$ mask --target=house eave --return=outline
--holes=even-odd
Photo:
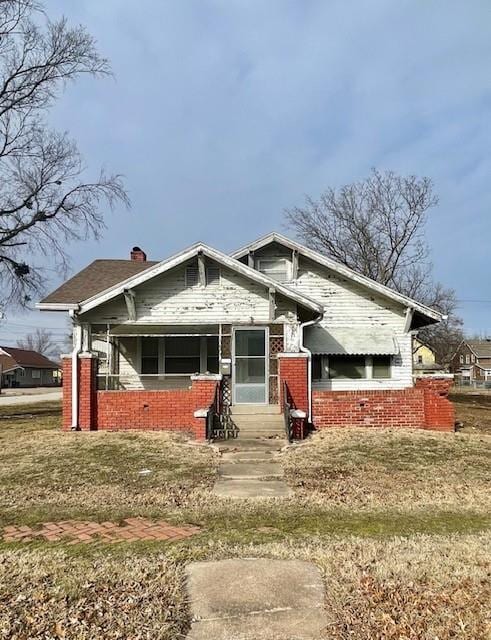
[[[187,260],[201,253],[207,257],[253,281],[260,283],[268,289],[273,289],[282,295],[293,300],[302,306],[317,312],[323,312],[324,308],[320,303],[278,282],[226,255],[202,243],[197,243],[137,275],[129,278],[81,302],[76,308],[82,314],[110,300],[119,295],[124,294],[125,290],[132,289],[145,282],[178,266]],[[47,303],[38,303],[42,306]]]
[[[43,311],[78,311],[81,306],[77,303],[47,303],[39,302],[34,305],[36,309]]]
[[[251,251],[254,251],[268,245],[272,242],[276,242],[292,250],[298,251],[301,255],[330,269],[386,297],[396,301],[407,307],[432,320],[430,324],[442,321],[445,315],[412,299],[353,270],[346,266],[276,232],[272,232],[247,245],[244,246],[231,254],[233,258],[238,260]]]

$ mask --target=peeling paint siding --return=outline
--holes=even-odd
[[[222,268],[220,283],[215,285],[186,287],[185,276],[185,265],[155,278],[135,289],[137,322],[145,323],[180,324],[213,323],[251,323],[251,315],[255,323],[269,323],[269,299],[268,292],[264,286],[251,282],[246,278],[232,271]],[[129,321],[124,300],[119,299],[110,302],[86,314],[84,320],[94,323],[102,322],[124,323]],[[278,295],[276,320],[294,321],[296,317],[296,303]]]
[[[314,383],[314,388],[340,390],[399,389],[413,386],[412,373],[412,347],[411,336],[405,333],[405,310],[403,306],[373,294],[361,286],[343,278],[321,265],[317,265],[301,257],[299,264],[299,276],[296,282],[287,284],[295,287],[301,292],[323,303],[326,307],[324,318],[319,324],[327,329],[337,326],[344,327],[348,326],[362,329],[367,326],[388,329],[395,334],[401,352],[393,358],[392,377],[386,380],[371,380],[367,379],[351,380],[329,380]]]

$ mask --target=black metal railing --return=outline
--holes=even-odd
[[[239,432],[237,425],[233,422],[231,412],[227,382],[224,377],[216,387],[213,401],[209,407],[206,419],[206,438],[209,440],[236,438]]]
[[[291,412],[294,407],[293,400],[289,391],[286,381],[283,381],[283,412],[285,428],[286,435],[288,442],[292,442],[294,438],[294,420],[291,414]]]

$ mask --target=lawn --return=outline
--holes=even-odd
[[[211,448],[187,444],[184,438],[164,433],[63,433],[59,431],[59,406],[55,404],[3,409],[0,413],[0,526],[66,519],[118,520],[137,515],[199,525],[202,533],[178,543],[150,542],[67,546],[63,543],[0,544],[0,638],[175,639],[185,634],[189,621],[183,585],[183,568],[190,560],[239,556],[296,557],[313,561],[320,567],[326,580],[329,627],[325,638],[362,640],[366,638],[407,639],[487,638],[490,632],[490,522],[491,436],[482,433],[436,434],[430,432],[361,430],[327,431],[281,455],[286,477],[296,493],[292,499],[262,502],[251,500],[235,501],[213,497],[209,492],[216,473],[217,455]]]

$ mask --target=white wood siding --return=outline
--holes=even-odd
[[[399,354],[392,358],[392,379],[379,380],[367,379],[345,380],[327,380],[320,382],[314,382],[314,388],[341,390],[398,389],[412,386],[412,357],[411,336],[405,332],[405,308],[401,305],[376,294],[366,288],[343,277],[323,266],[300,256],[298,279],[285,284],[294,288],[325,305],[325,314],[320,324],[327,329],[331,327],[350,327],[359,328],[362,332],[364,327],[379,327],[385,331],[390,330],[396,338],[399,346]],[[277,245],[270,245],[256,252],[256,257],[272,258],[281,256],[291,260],[291,251],[287,250],[280,251]],[[296,334],[288,328],[285,332],[285,350],[296,351]]]
[[[221,268],[220,283],[204,287],[197,285],[186,288],[185,275],[185,264],[159,276],[135,288],[136,322],[143,324],[183,324],[224,323],[257,324],[270,322],[269,313],[269,297],[267,288],[260,284],[251,282],[243,276],[225,268]],[[125,303],[122,297],[104,304],[84,315],[84,322],[122,324],[129,322]],[[277,310],[275,320],[291,322],[296,321],[296,303],[277,294],[276,299]]]

